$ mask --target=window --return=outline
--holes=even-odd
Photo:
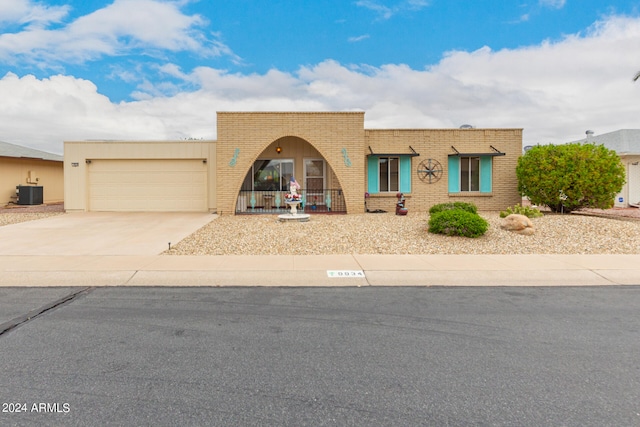
[[[379,157],[379,192],[399,192],[399,159],[392,157]]]
[[[460,191],[480,191],[480,157],[460,157]]]
[[[242,190],[249,191],[253,190],[258,191],[287,191],[290,178],[293,174],[293,159],[276,159],[270,160],[267,159],[263,160],[257,160],[247,174],[243,183]]]
[[[367,190],[370,194],[383,193],[394,193],[401,192],[407,194],[411,192],[411,156],[406,156],[392,157],[372,155],[368,157],[367,164],[368,173],[367,176]]]
[[[492,172],[493,156],[489,155],[473,156],[462,156],[450,155],[448,161],[449,170],[448,175],[448,192],[453,193],[467,192],[492,193]]]

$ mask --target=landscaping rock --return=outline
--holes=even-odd
[[[510,231],[520,234],[525,235],[533,235],[535,231],[533,224],[527,216],[518,214],[511,214],[504,218],[501,224],[501,228]]]

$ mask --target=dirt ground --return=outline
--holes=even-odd
[[[21,205],[11,204],[3,206],[0,206],[0,213],[47,213],[64,212],[64,203],[51,203],[53,204],[31,205]]]
[[[593,215],[605,217],[620,218],[640,220],[640,208],[635,208],[631,207],[629,208],[614,208],[605,210],[599,209],[584,209],[574,213],[579,214]]]

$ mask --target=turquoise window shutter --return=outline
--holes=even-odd
[[[400,192],[405,193],[411,193],[411,157],[407,156],[401,156],[399,164],[400,170]]]
[[[448,192],[453,193],[460,192],[460,179],[459,158],[456,156],[448,156]]]
[[[480,192],[486,193],[490,193],[492,190],[492,157],[488,156],[480,157]]]
[[[370,194],[379,193],[379,185],[378,162],[378,157],[374,156],[370,156],[367,160],[368,166],[368,191]]]

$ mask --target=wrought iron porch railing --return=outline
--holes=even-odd
[[[288,212],[289,208],[285,203],[287,191],[265,191],[241,190],[237,199],[235,214],[279,214]],[[346,213],[346,206],[342,189],[306,190],[302,189],[297,192],[302,196],[302,200],[298,208],[298,212],[303,212],[308,214],[321,213]]]

